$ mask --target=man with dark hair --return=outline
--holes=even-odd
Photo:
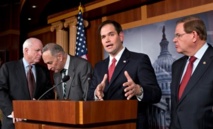
[[[88,95],[88,99],[92,100],[96,99],[97,100],[124,100],[137,99],[138,101],[137,129],[148,129],[148,119],[147,109],[149,105],[159,102],[161,97],[161,90],[157,82],[156,76],[155,74],[149,58],[146,54],[132,52],[123,46],[124,34],[120,24],[115,21],[109,20],[105,21],[99,26],[98,31],[100,35],[101,41],[105,51],[109,53],[109,57],[100,62],[96,64],[94,69],[94,73],[92,77],[91,84]]]
[[[212,78],[213,70],[213,49],[211,45],[206,42],[207,38],[207,34],[205,24],[199,17],[189,16],[178,21],[176,27],[175,32],[175,36],[173,40],[177,52],[185,55],[173,63],[172,68],[171,96],[171,122],[170,129],[213,129],[213,76]]]

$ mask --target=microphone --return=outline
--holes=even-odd
[[[87,76],[88,86],[86,89],[85,97],[84,101],[87,101],[88,92],[91,81],[92,77],[92,74],[90,72]]]
[[[56,85],[55,85],[42,94],[37,100],[39,100],[50,91],[61,84],[61,83],[66,82],[70,79],[70,76],[69,75],[65,75],[61,81],[61,82]]]

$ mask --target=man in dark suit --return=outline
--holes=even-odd
[[[70,78],[67,82],[63,83],[59,86],[56,87],[57,95],[58,99],[67,99],[79,101],[80,100],[86,100],[89,84],[89,80],[90,76],[92,73],[92,67],[90,63],[86,60],[82,58],[69,55],[68,54],[64,52],[63,48],[59,45],[55,43],[49,43],[43,48],[43,52],[42,56],[44,61],[47,65],[49,70],[55,71],[54,72],[54,80],[55,84],[57,84],[61,82],[63,74],[71,76],[70,77]]]
[[[44,67],[38,64],[36,64],[40,61],[42,53],[42,47],[43,47],[42,43],[39,39],[35,38],[29,38],[24,42],[23,47],[23,53],[24,57],[21,60],[17,61],[8,62],[3,64],[0,70],[0,107],[3,113],[2,129],[14,129],[14,125],[12,120],[18,120],[20,119],[15,119],[9,118],[10,115],[13,116],[13,108],[12,101],[15,100],[30,100],[39,98],[45,91],[52,87],[50,80],[49,71]],[[33,66],[32,67],[32,71],[34,78],[35,82],[34,89],[30,95],[30,90],[28,87],[27,74],[29,69],[29,65]],[[54,96],[53,92],[48,93],[43,99],[52,99],[55,97]]]
[[[91,99],[106,100],[121,100],[138,99],[138,112],[137,129],[148,129],[147,110],[148,105],[159,102],[161,97],[161,90],[157,82],[155,73],[150,61],[149,57],[145,54],[132,52],[123,46],[124,34],[122,30],[121,25],[115,21],[108,20],[103,22],[100,26],[98,30],[105,51],[109,53],[109,57],[102,61],[96,64],[94,69],[94,73],[92,77],[91,84],[88,95],[88,99],[93,100]],[[115,68],[112,76],[110,70],[108,73],[108,69],[111,69],[111,66],[113,58],[116,58]]]
[[[207,44],[206,39],[207,41],[207,33],[206,28],[204,23],[201,19],[197,17],[189,16],[178,21],[176,27],[175,32],[175,36],[173,40],[175,44],[176,52],[186,55],[174,62],[172,66],[172,71],[171,94],[171,122],[170,129],[213,129],[213,79],[212,75],[213,71],[213,49],[211,45]],[[184,81],[186,77],[185,75],[189,68],[187,68],[190,63],[189,61],[193,56],[196,59],[193,64],[193,68],[185,87],[186,88],[182,88]]]

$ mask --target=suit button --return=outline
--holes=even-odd
[[[179,107],[178,112],[181,112],[182,110],[182,108],[180,108]]]

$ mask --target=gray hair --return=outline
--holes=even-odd
[[[32,42],[31,42],[30,38],[26,40],[25,41],[23,44],[23,53],[25,48],[30,48],[32,46]]]
[[[52,55],[54,56],[58,53],[65,53],[63,48],[59,45],[55,43],[49,43],[45,45],[42,50],[42,53],[49,50]]]
[[[40,42],[42,41],[36,38],[28,38],[28,40],[27,38],[23,44],[23,52],[24,54],[24,49],[27,48],[33,47],[32,46],[34,42]]]

